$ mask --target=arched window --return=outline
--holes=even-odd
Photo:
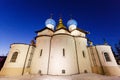
[[[65,49],[63,47],[63,56],[65,56]]]
[[[42,55],[43,49],[41,49],[40,54],[41,57]]]
[[[88,73],[87,70],[84,70],[84,73]]]
[[[11,62],[16,62],[17,56],[18,56],[18,52],[14,52],[10,61]]]
[[[108,53],[106,52],[105,51],[104,56],[106,60],[107,61],[111,61],[111,60]]]
[[[65,74],[65,70],[63,68],[62,73],[63,74]]]
[[[85,59],[85,53],[86,52],[82,51],[83,56]]]

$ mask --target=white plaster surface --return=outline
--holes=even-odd
[[[8,77],[6,76],[7,77],[2,77],[1,75],[0,80],[120,80],[120,77],[116,76],[104,76],[106,75],[102,76],[104,75],[95,74],[87,73],[88,74],[83,74],[68,76],[57,76],[43,75],[45,76],[36,75],[22,76],[12,77]]]

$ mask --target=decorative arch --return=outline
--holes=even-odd
[[[109,54],[106,52],[104,52],[104,56],[106,61],[108,62],[111,61]]]
[[[11,62],[16,62],[17,56],[18,56],[18,52],[14,52],[10,61]]]

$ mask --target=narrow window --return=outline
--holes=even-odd
[[[87,70],[84,70],[84,73],[88,73]]]
[[[39,70],[38,73],[41,74],[41,70]]]
[[[63,49],[63,56],[65,56],[65,49]]]
[[[65,70],[62,70],[62,74],[65,74]]]
[[[86,52],[82,51],[83,56],[85,59],[85,53]]]
[[[41,48],[40,55],[41,56],[42,56],[42,52],[43,50]]]
[[[104,54],[106,61],[111,61],[111,60],[108,53],[106,51]]]
[[[17,56],[18,56],[18,52],[14,52],[10,61],[11,62],[16,62]]]

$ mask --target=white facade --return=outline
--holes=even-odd
[[[96,46],[96,48],[98,52],[100,59],[100,60],[102,63],[101,64],[103,67],[104,73],[107,75],[118,75],[119,77],[120,73],[120,69],[116,62],[115,58],[112,56],[114,56],[112,52],[111,47],[107,45],[100,45]],[[110,60],[108,62],[105,57],[105,53],[107,53],[109,56]]]
[[[84,73],[94,73],[110,75],[115,75],[120,76],[120,69],[117,64],[114,57],[110,46],[106,45],[88,46],[87,42],[88,42],[87,38],[86,37],[87,32],[77,28],[71,29],[70,30],[70,31],[64,26],[61,19],[60,18],[57,28],[57,30],[52,29],[48,27],[40,31],[37,31],[36,42],[36,43],[30,45],[22,44],[12,44],[11,47],[10,51],[8,55],[4,65],[0,73],[0,75],[15,75],[34,74],[59,75],[70,75]]]
[[[1,71],[2,74],[5,75],[19,75],[24,74],[25,68],[28,66],[26,65],[31,65],[27,63],[29,62],[28,59],[30,58],[30,54],[33,50],[33,46],[28,45],[24,44],[13,44],[12,43],[11,48],[8,55],[3,67]],[[10,58],[12,58],[14,53],[18,52],[16,53],[18,53],[15,61]]]

